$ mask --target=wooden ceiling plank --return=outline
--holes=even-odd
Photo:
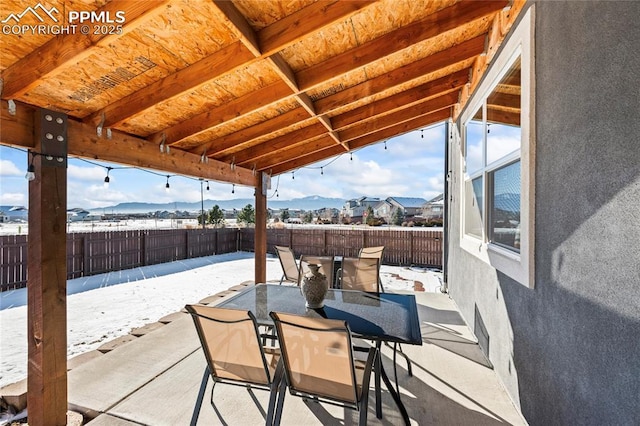
[[[425,74],[470,58],[481,53],[485,47],[485,36],[478,36],[445,50],[429,56],[419,61],[350,88],[312,103],[314,114],[323,115],[343,105],[357,101],[364,96],[368,96],[378,93],[391,87],[419,77]],[[224,122],[218,118],[221,116],[210,111],[194,117],[155,135],[151,139],[156,140],[161,133],[165,133],[168,142],[173,143]],[[290,95],[290,92],[280,90],[272,93],[254,93],[248,95],[247,107],[241,111],[235,110],[236,115],[230,118],[256,110],[261,107],[275,103]],[[220,114],[225,113],[226,118],[230,116],[227,112],[228,104],[217,109]],[[302,99],[298,98],[301,105],[308,107]],[[297,82],[298,73],[292,79]],[[286,86],[293,89],[290,81]],[[250,109],[256,103],[256,108]]]
[[[319,123],[315,123],[311,125],[260,143],[246,148],[233,154],[229,154],[225,156],[219,157],[217,159],[224,162],[229,162],[234,156],[236,160],[236,164],[249,167],[256,159],[280,150],[287,148],[292,145],[311,140],[326,135],[326,128]]]
[[[104,127],[115,126],[130,117],[157,104],[195,88],[203,84],[232,72],[242,66],[248,66],[255,62],[271,55],[297,41],[306,35],[320,30],[356,12],[371,2],[354,1],[341,3],[354,3],[350,5],[344,4],[328,7],[326,13],[322,13],[323,8],[319,5],[309,6],[310,10],[300,14],[294,13],[272,24],[274,28],[268,26],[257,33],[258,40],[264,38],[270,40],[264,43],[268,47],[257,57],[244,46],[240,41],[202,60],[133,93],[92,114],[84,120],[96,124],[100,121],[104,112],[105,120]],[[318,16],[310,23],[300,21],[301,17],[314,14]],[[289,27],[296,29],[289,32],[281,30]],[[273,103],[283,98],[272,98]],[[227,2],[219,1],[223,8]]]
[[[275,117],[252,126],[219,138],[208,143],[207,156],[214,157],[222,154],[227,150],[237,147],[249,142],[254,139],[282,129],[297,123],[302,120],[309,118],[305,109],[300,107]],[[202,152],[202,148],[196,148],[193,152]]]
[[[392,113],[364,121],[339,133],[341,140],[348,141],[358,138],[370,133],[374,133],[388,127],[391,127],[403,122],[408,121],[420,116],[447,108],[458,102],[458,92],[451,92],[448,94],[419,103],[407,106],[406,108],[398,110]]]
[[[117,11],[124,11],[126,19],[121,34],[91,34],[85,35],[80,32],[56,36],[39,48],[33,51],[1,72],[0,77],[3,81],[2,98],[7,99],[20,97],[39,84],[39,80],[56,75],[64,71],[64,66],[83,60],[94,53],[92,48],[99,45],[105,45],[142,25],[162,11],[169,0],[124,0],[116,2],[109,2],[95,12],[108,12],[113,17]]]
[[[445,94],[458,89],[468,82],[469,71],[466,69],[457,72],[388,97],[362,106],[337,116],[331,118],[332,124],[336,131],[362,120],[385,113],[388,113],[414,103],[440,95]]]
[[[259,32],[259,38],[260,46],[264,54],[268,55],[286,48],[302,39],[307,34],[316,32],[340,20],[345,20],[359,11],[363,8],[375,3],[375,1],[359,1],[353,0],[349,1],[316,2],[270,25]]]
[[[95,124],[99,123],[104,113],[105,118],[104,127],[116,126],[129,117],[141,111],[153,106],[157,103],[206,83],[211,80],[211,75],[222,74],[231,69],[241,66],[249,60],[253,59],[253,55],[245,49],[241,43],[237,42],[223,48],[214,55],[206,57],[190,66],[182,69],[135,92],[115,102],[87,117],[83,121]]]
[[[231,1],[225,0],[213,0],[213,3],[223,19],[230,21],[230,29],[238,38],[247,49],[256,57],[260,57],[261,53],[258,41],[257,35],[245,18],[238,10]]]
[[[390,86],[401,84],[457,62],[470,58],[482,52],[485,46],[484,35],[466,41],[450,48],[424,58],[411,66],[403,67],[393,72],[321,99],[306,106],[313,109],[314,113],[321,115],[325,114],[337,108],[357,101],[363,97],[363,90],[368,96],[379,93]],[[215,109],[198,115],[163,131],[149,138],[156,141],[163,132],[168,143],[175,143],[191,135],[201,132],[230,120],[280,101],[291,94],[289,86],[282,82],[278,82],[254,92]],[[304,105],[304,98],[300,98],[299,102]]]
[[[441,10],[409,25],[400,28],[362,45],[344,52],[328,60],[297,72],[298,82],[302,90],[308,90],[336,76],[367,65],[399,51],[410,46],[434,37],[495,12],[503,8],[509,3],[505,0],[500,1],[462,2]]]
[[[438,70],[472,58],[484,51],[485,41],[485,36],[479,36],[454,46],[382,75],[316,101],[315,104],[318,114],[324,114],[342,106],[382,92],[398,85],[402,84]]]
[[[199,155],[175,149],[168,154],[160,152],[157,144],[148,141],[113,129],[111,139],[97,136],[95,127],[69,118],[68,123],[68,155],[157,170],[169,174],[177,174],[256,187],[257,180],[252,171],[238,166],[232,171],[229,164],[210,159],[207,163],[201,163]],[[33,122],[28,121],[33,114],[33,109],[22,103],[17,103],[16,114],[12,116],[8,111],[7,102],[2,101],[2,106],[0,134],[0,143],[29,149],[33,148],[33,137],[23,137],[33,134]]]

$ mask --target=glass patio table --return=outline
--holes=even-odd
[[[409,424],[409,417],[398,393],[389,380],[383,368],[380,356],[380,346],[384,342],[421,345],[422,341],[415,297],[411,295],[388,293],[373,293],[347,290],[329,289],[324,301],[324,308],[310,309],[305,307],[305,300],[298,286],[259,284],[254,286],[250,286],[218,304],[218,307],[250,310],[255,316],[259,325],[273,325],[272,321],[268,314],[272,311],[307,316],[343,320],[347,322],[351,331],[354,336],[375,341],[377,350],[375,365],[376,416],[382,418],[380,378],[382,379],[396,403],[406,424]]]

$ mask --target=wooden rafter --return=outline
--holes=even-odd
[[[289,26],[299,26],[298,16],[293,15],[286,17],[274,24],[279,27],[275,30],[263,29],[255,35],[258,45],[262,44],[261,38],[268,38],[267,48],[261,50],[259,57],[248,51],[241,41],[236,42],[232,47],[226,47],[227,51],[237,52],[229,55],[227,59],[221,58],[218,53],[210,56],[130,95],[125,97],[90,115],[86,120],[96,124],[105,116],[105,126],[113,126],[138,113],[152,106],[165,101],[187,91],[192,90],[215,78],[228,74],[240,67],[265,58],[295,42],[307,34],[317,31],[356,12],[363,7],[367,6],[371,2],[354,1],[345,3],[352,3],[329,9],[334,13],[316,14],[312,24],[298,30],[295,37],[280,30]],[[215,4],[222,7],[221,13],[225,13],[226,9],[223,1]],[[247,34],[246,37],[254,38]]]

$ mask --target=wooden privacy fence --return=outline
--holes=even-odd
[[[245,229],[135,230],[67,234],[67,274],[68,279],[184,259],[239,251],[253,251],[255,229]],[[376,246],[385,246],[383,263],[394,265],[415,265],[442,268],[442,231],[427,230],[360,229],[356,230],[299,228],[301,229],[267,229],[268,252],[275,254],[274,245],[291,246],[296,254],[356,256],[361,247]],[[9,235],[0,237],[0,291],[25,287],[27,280],[27,235]]]
[[[412,230],[376,229],[366,228],[358,230],[293,228],[294,229],[268,229],[267,234],[267,249],[269,253],[275,254],[274,245],[290,246],[293,250],[297,257],[302,254],[311,255],[328,255],[356,257],[361,247],[385,246],[382,263],[392,265],[410,265],[442,268],[442,247],[443,233],[439,230],[430,230],[420,229]],[[255,229],[241,229],[240,249],[244,251],[252,251],[254,247],[254,237]]]
[[[189,230],[135,230],[104,232],[78,233],[67,234],[67,278],[70,279],[113,271],[191,258],[238,251],[238,231],[234,229],[191,229]],[[27,280],[27,235],[22,235],[0,236],[0,291],[25,287]]]

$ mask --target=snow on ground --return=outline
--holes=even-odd
[[[68,322],[68,356],[70,357],[92,350],[117,337],[128,334],[132,329],[154,322],[166,315],[181,310],[187,303],[196,303],[206,297],[240,283],[254,278],[254,253],[237,252],[143,267],[69,280],[67,304]],[[27,370],[27,324],[26,289],[0,293],[0,388],[25,378]],[[412,290],[418,281],[428,293],[439,291],[441,274],[427,269],[386,266],[382,265],[381,274],[384,288],[388,290]],[[269,256],[267,260],[267,281],[279,281],[282,271],[278,258]]]

